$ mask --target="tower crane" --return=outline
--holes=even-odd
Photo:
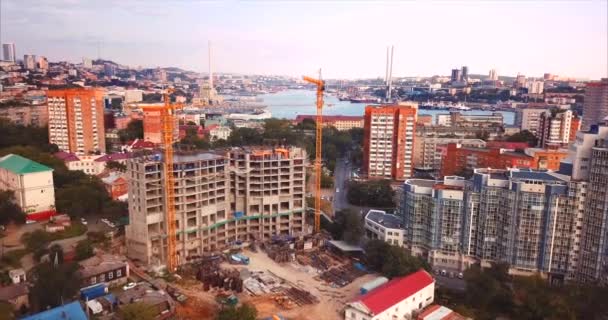
[[[316,143],[315,172],[315,201],[314,224],[314,229],[315,233],[320,231],[320,216],[321,212],[320,208],[321,202],[321,169],[322,155],[321,151],[322,147],[322,135],[323,121],[322,117],[323,99],[323,95],[325,88],[325,82],[321,78],[321,72],[319,69],[319,79],[315,79],[310,77],[304,76],[303,78],[305,81],[316,85],[317,89],[316,90]]]
[[[163,163],[165,178],[164,182],[165,196],[165,209],[166,213],[165,220],[165,225],[167,241],[167,255],[166,262],[168,272],[175,272],[178,262],[176,247],[175,198],[175,189],[173,158],[174,152],[173,148],[175,127],[175,120],[174,116],[177,109],[181,108],[181,104],[171,104],[169,95],[173,92],[173,89],[167,89],[164,94],[164,104],[161,108],[162,124],[162,143],[164,156]]]

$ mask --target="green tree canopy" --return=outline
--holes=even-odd
[[[420,269],[431,270],[430,266],[426,261],[419,257],[412,256],[406,252],[404,248],[391,245],[381,240],[372,240],[365,244],[365,260],[369,268],[378,272],[389,278],[406,275],[414,272]]]
[[[142,302],[137,302],[129,304],[119,306],[118,317],[122,320],[155,320],[156,316],[155,308]]]
[[[356,205],[383,208],[391,208],[395,206],[394,199],[394,195],[395,193],[390,184],[390,180],[370,180],[360,182],[354,181],[350,182],[348,188],[347,198],[350,203]]]
[[[80,261],[91,257],[94,255],[93,244],[92,246],[92,241],[88,239],[85,239],[78,242],[75,249],[75,256],[76,260]]]
[[[224,309],[219,312],[216,318],[218,320],[257,320],[257,311],[254,306],[246,303],[238,307],[231,306]]]
[[[143,127],[143,120],[133,120],[129,122],[126,128],[118,131],[118,135],[121,142],[123,143],[137,139],[143,139],[144,132]]]
[[[524,130],[519,132],[512,135],[508,136],[506,140],[510,142],[524,142],[528,143],[529,146],[533,147],[537,145],[537,141],[538,141],[537,137],[531,132],[527,130]]]
[[[56,307],[67,301],[71,301],[76,294],[81,284],[77,273],[78,269],[78,265],[73,263],[56,265],[50,262],[46,262],[38,265],[32,269],[32,275],[33,285],[30,290],[31,304],[38,310],[44,310],[48,307]]]
[[[13,222],[20,224],[25,223],[25,215],[19,206],[15,203],[14,192],[7,190],[5,191],[0,191],[0,225],[4,225]]]

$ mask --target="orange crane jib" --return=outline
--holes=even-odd
[[[321,174],[322,164],[321,166],[322,158],[322,135],[323,121],[322,117],[323,99],[323,95],[325,88],[325,82],[320,79],[316,79],[304,76],[303,79],[307,82],[317,85],[316,96],[316,108],[317,112],[316,117],[316,146],[315,169],[315,203],[314,226],[315,233],[320,232],[321,195]]]

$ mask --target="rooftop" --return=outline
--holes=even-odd
[[[0,287],[0,301],[7,301],[28,294],[28,288],[26,283],[21,283],[17,284],[13,284],[8,286],[2,287]]]
[[[423,312],[418,315],[417,319],[420,320],[463,320],[468,319],[463,316],[444,306],[438,305],[432,305],[426,308],[425,308]]]
[[[47,310],[34,315],[21,318],[21,320],[54,320],[58,319],[67,320],[87,320],[87,317],[78,301],[76,301],[48,310]]]
[[[55,152],[54,156],[59,159],[65,162],[80,161],[80,159],[75,154],[63,151],[60,151],[56,153]]]
[[[560,175],[548,172],[529,170],[523,170],[514,170],[510,171],[512,178],[523,179],[535,180],[554,181],[568,181],[561,177]]]
[[[53,169],[39,163],[15,154],[9,154],[0,158],[0,167],[17,174],[23,174],[41,172],[52,171]]]
[[[365,218],[370,220],[383,226],[386,228],[397,229],[402,228],[402,220],[397,216],[392,214],[388,214],[383,211],[379,210],[369,210]]]
[[[364,305],[375,315],[379,314],[398,303],[408,298],[421,290],[434,283],[433,277],[427,272],[422,269],[404,277],[398,277],[362,296],[358,301],[359,302]]]
[[[436,183],[437,182],[433,180],[419,179],[409,179],[405,182],[408,184],[417,186],[422,187],[433,188]]]
[[[104,254],[105,255],[91,257],[80,262],[79,263],[81,267],[80,273],[81,277],[85,278],[105,272],[118,269],[125,266],[127,263],[125,258],[116,255]]]

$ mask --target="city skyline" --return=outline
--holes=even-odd
[[[3,27],[0,31],[1,43],[16,43],[17,58],[22,59],[24,54],[45,55],[52,61],[80,61],[82,57],[107,59],[134,67],[174,67],[201,72],[208,71],[207,40],[213,41],[214,70],[223,73],[300,75],[313,74],[321,66],[325,78],[374,78],[383,76],[386,45],[395,45],[394,77],[448,75],[451,69],[466,65],[470,67],[470,74],[487,74],[490,69],[497,69],[498,75],[515,76],[518,72],[530,77],[541,77],[545,72],[576,78],[597,79],[608,76],[608,44],[607,1],[570,2],[502,3],[461,2],[457,3],[384,3],[380,6],[370,3],[347,3],[332,2],[319,9],[319,3],[270,3],[176,2],[169,6],[158,2],[84,2],[64,0],[59,2],[40,2],[21,7],[17,1],[3,1],[0,5]],[[100,14],[101,10],[108,10],[108,15]],[[512,23],[515,16],[518,24]]]

